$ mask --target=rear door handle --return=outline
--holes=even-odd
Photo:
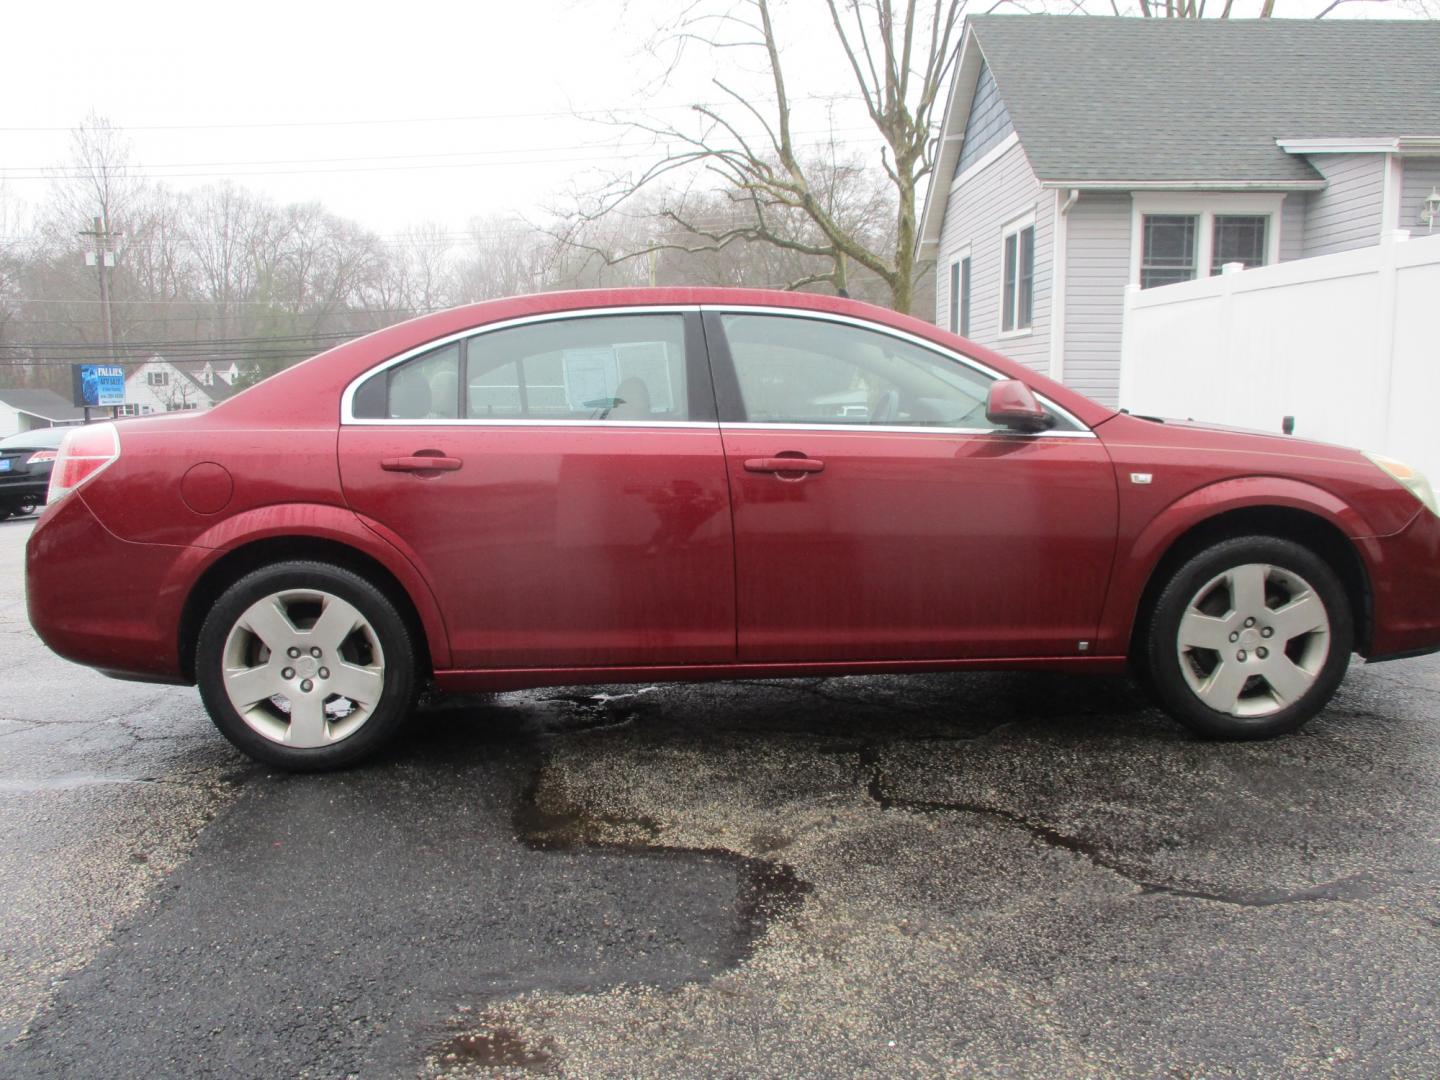
[[[456,471],[462,467],[462,459],[453,457],[424,455],[418,455],[385,458],[381,460],[382,470],[401,472],[442,471]]]
[[[806,457],[765,457],[746,459],[743,466],[749,472],[774,473],[786,472],[817,473],[824,470],[824,461]]]

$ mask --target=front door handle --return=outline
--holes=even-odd
[[[778,457],[751,458],[744,461],[744,468],[750,472],[775,473],[789,472],[808,473],[817,473],[824,470],[824,461],[806,457],[777,456]]]
[[[462,459],[437,455],[417,454],[409,456],[385,458],[381,460],[381,468],[386,471],[407,472],[442,471],[456,471],[463,465]]]

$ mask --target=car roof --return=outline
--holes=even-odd
[[[343,344],[277,374],[204,413],[215,422],[238,424],[273,421],[281,414],[298,423],[314,423],[335,407],[344,386],[369,368],[399,354],[451,335],[512,319],[630,307],[713,307],[775,309],[801,314],[847,316],[926,339],[972,357],[1007,378],[1023,377],[1033,388],[1092,427],[1115,414],[1113,409],[1091,400],[1028,367],[917,318],[846,298],[788,291],[729,288],[662,287],[551,292],[491,300],[419,316]]]
[[[12,435],[0,440],[0,449],[29,448],[57,448],[70,426],[52,426],[33,429]]]

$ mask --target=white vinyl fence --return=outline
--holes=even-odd
[[[1132,285],[1126,295],[1119,404],[1136,413],[1222,423],[1280,433],[1285,416],[1294,416],[1294,435],[1383,452],[1440,478],[1440,235],[1407,239],[1402,231],[1379,246],[1245,270],[1229,266],[1223,275],[1141,291]]]

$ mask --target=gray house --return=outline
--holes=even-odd
[[[1373,245],[1398,228],[1422,233],[1440,221],[1440,23],[1416,21],[1183,20],[1011,15],[968,19],[942,129],[943,139],[917,242],[921,257],[936,262],[936,321],[1108,403],[1116,402],[1125,285],[1156,286],[1219,272],[1223,264],[1261,265]]]

